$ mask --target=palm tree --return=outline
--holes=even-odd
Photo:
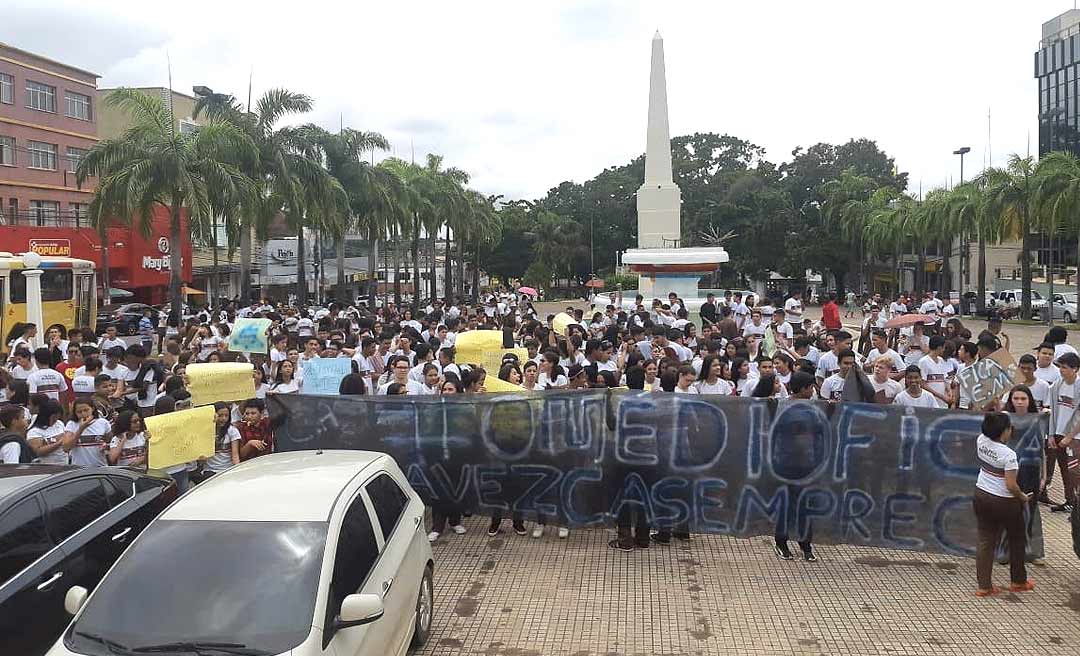
[[[994,223],[986,219],[989,215],[986,211],[987,197],[983,190],[984,179],[976,177],[976,180],[955,187],[951,190],[945,203],[945,213],[954,233],[959,234],[966,233],[968,240],[977,239],[978,243],[977,287],[976,295],[978,312],[985,312],[986,302],[985,294],[986,286],[986,249],[988,240],[997,234]]]
[[[346,232],[352,229],[362,229],[367,235],[371,248],[368,258],[370,271],[374,269],[375,243],[371,228],[375,217],[384,212],[392,202],[392,177],[387,171],[376,167],[365,160],[364,155],[377,149],[384,150],[389,149],[389,143],[380,133],[360,131],[343,127],[338,133],[333,134],[315,125],[309,124],[303,127],[306,139],[318,147],[320,158],[330,173],[344,189],[348,199],[348,214],[333,223],[338,228],[333,233],[337,246],[337,296],[339,300],[346,300],[342,295],[345,289],[344,245]]]
[[[871,213],[880,206],[880,202],[873,202],[870,198],[877,191],[873,179],[857,174],[853,168],[842,171],[839,178],[827,182],[821,187],[825,198],[823,211],[826,221],[838,227],[843,238],[851,243],[859,263],[857,286],[860,294],[865,288],[865,255],[862,244],[862,235],[863,229]]]
[[[1039,178],[1038,182],[1037,201],[1040,208],[1039,214],[1048,222],[1052,234],[1058,226],[1069,227],[1076,231],[1078,238],[1078,253],[1080,253],[1080,199],[1080,160],[1075,155],[1065,152],[1053,152],[1045,156],[1038,165]],[[1076,284],[1078,297],[1080,297],[1080,267],[1078,271]]]
[[[257,101],[253,111],[246,111],[230,96],[218,94],[198,98],[195,108],[195,116],[205,113],[208,117],[232,123],[246,133],[259,150],[258,168],[248,173],[259,185],[258,201],[244,217],[241,226],[241,239],[248,238],[247,251],[250,255],[250,228],[254,227],[260,238],[265,238],[268,226],[278,214],[283,214],[288,224],[297,234],[297,300],[301,305],[307,301],[307,282],[304,274],[305,260],[304,227],[324,224],[329,226],[332,219],[340,214],[348,202],[343,188],[316,159],[317,146],[308,139],[302,127],[276,127],[281,120],[289,116],[309,112],[314,104],[310,97],[283,89],[270,89]],[[242,284],[247,288],[245,302],[249,300],[249,272],[245,272],[242,259]],[[241,243],[242,258],[246,247]]]
[[[111,92],[104,102],[132,116],[132,125],[118,138],[98,142],[79,164],[75,177],[80,185],[89,177],[98,177],[98,185],[89,211],[91,219],[101,231],[114,218],[130,225],[136,221],[143,234],[149,234],[155,206],[167,208],[170,215],[170,279],[171,319],[178,327],[182,317],[181,274],[182,213],[186,207],[193,233],[204,232],[215,216],[238,215],[254,201],[255,183],[243,173],[257,166],[258,152],[252,140],[241,130],[229,123],[213,120],[194,133],[183,134],[176,129],[174,117],[162,99],[133,89],[121,88]]]
[[[1004,169],[994,167],[986,169],[982,174],[987,201],[987,221],[1000,226],[1002,233],[1021,240],[1021,287],[1022,293],[1021,316],[1029,319],[1031,315],[1031,258],[1030,235],[1037,218],[1036,196],[1038,185],[1035,162],[1032,157],[1020,157],[1013,154]]]
[[[864,227],[862,238],[867,252],[892,255],[895,267],[894,275],[897,294],[902,290],[902,266],[905,243],[914,237],[917,201],[905,194],[891,200],[871,212]]]

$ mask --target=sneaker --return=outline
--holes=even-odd
[[[669,533],[656,532],[651,535],[652,542],[665,545],[670,543],[671,537]]]
[[[793,560],[793,556],[788,547],[787,544],[774,544],[774,550],[778,558],[782,560],[789,561]]]
[[[614,540],[609,541],[608,546],[613,549],[620,551],[627,552],[631,552],[635,549],[633,546],[624,544],[617,539],[612,539]]]
[[[1023,583],[1011,583],[1008,589],[1012,592],[1021,592],[1030,591],[1034,589],[1034,583],[1030,579]]]
[[[514,524],[513,529],[514,533],[520,536],[524,536],[528,534],[528,532],[523,524]]]
[[[432,531],[427,536],[429,543],[433,543],[440,537],[440,533],[436,531]]]
[[[814,552],[812,548],[803,551],[803,557],[805,562],[818,562],[818,558]]]
[[[569,529],[566,527],[560,527],[558,530],[558,539],[567,539],[569,535]]]
[[[492,523],[487,531],[487,535],[490,537],[494,537],[498,535],[502,532],[500,524]]]
[[[451,527],[451,528],[454,533],[458,535],[466,534],[467,530],[463,525],[459,524]]]
[[[1053,512],[1065,512],[1072,513],[1073,507],[1071,503],[1066,502],[1058,505],[1051,506],[1050,510]]]
[[[544,530],[544,525],[535,525],[531,533],[531,538],[538,539],[542,537]]]
[[[1045,566],[1046,562],[1043,558],[1033,557],[1028,562],[1033,565],[1038,566]]]

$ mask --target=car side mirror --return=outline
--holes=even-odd
[[[382,598],[376,594],[352,594],[345,597],[342,602],[339,614],[334,623],[334,629],[340,629],[368,624],[382,618],[385,609]]]
[[[81,586],[72,586],[65,595],[64,603],[64,607],[67,613],[74,615],[82,608],[88,596],[88,590]]]

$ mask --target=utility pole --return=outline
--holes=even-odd
[[[961,233],[961,249],[963,252],[963,257],[959,262],[961,272],[959,289],[961,300],[961,313],[963,310],[963,302],[965,290],[965,282],[970,282],[970,242],[966,239],[963,230]],[[964,146],[953,151],[953,155],[959,155],[960,159],[960,185],[963,186],[964,182],[964,156],[971,151],[970,147]],[[949,247],[949,253],[946,257],[950,256],[952,246],[950,242]]]

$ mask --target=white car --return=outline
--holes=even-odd
[[[210,654],[355,656],[360,654],[399,655],[429,639],[433,615],[433,559],[423,526],[424,506],[393,460],[386,454],[356,451],[311,451],[274,454],[247,461],[202,483],[173,504],[138,537],[91,594],[79,586],[68,589],[64,605],[76,617],[48,655]]]
[[[1053,296],[1053,316],[1055,320],[1061,320],[1067,323],[1071,323],[1075,321],[1079,315],[1078,312],[1077,293],[1069,293],[1063,294],[1055,293]]]
[[[1022,289],[1013,289],[996,292],[991,296],[987,296],[986,304],[988,308],[999,311],[1007,311],[1014,314],[1018,313],[1021,307],[1022,293]],[[1031,290],[1031,317],[1023,317],[1029,319],[1034,318],[1038,318],[1042,310],[1046,305],[1046,301],[1039,292],[1035,290]]]

